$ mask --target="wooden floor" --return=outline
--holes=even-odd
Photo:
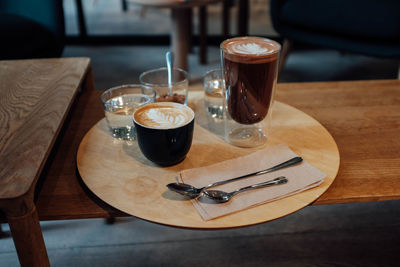
[[[98,219],[79,221],[74,220],[70,221],[44,222],[42,226],[50,260],[52,266],[214,266],[225,263],[231,266],[300,266],[396,266],[400,258],[397,252],[400,245],[400,227],[399,202],[377,202],[346,205],[312,206],[289,216],[269,223],[243,229],[211,231],[184,230],[157,225],[133,218],[121,218],[113,225],[105,225],[103,220]],[[0,239],[0,266],[19,266],[11,239]]]

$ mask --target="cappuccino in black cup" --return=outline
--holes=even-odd
[[[161,166],[168,166],[176,164],[182,161],[186,156],[190,149],[193,137],[194,123],[194,113],[192,109],[184,105],[171,102],[159,102],[146,105],[136,110],[133,117],[137,133],[137,138],[140,149],[147,159]]]

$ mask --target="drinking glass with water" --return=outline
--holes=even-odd
[[[211,117],[221,119],[223,118],[223,101],[222,97],[223,93],[224,81],[222,77],[222,73],[221,69],[216,69],[207,72],[203,78],[203,84],[205,92],[205,96],[204,100],[206,111]]]
[[[123,85],[111,88],[105,91],[101,96],[101,98],[105,112],[105,116],[112,136],[119,139],[126,140],[136,140],[136,133],[133,121],[133,114],[136,109],[144,105],[154,102],[156,93],[152,88],[141,85],[132,84],[130,85]]]

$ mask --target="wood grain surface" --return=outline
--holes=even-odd
[[[400,131],[400,80],[379,80],[373,81],[295,83],[284,83],[277,86],[276,99],[289,104],[305,112],[313,117],[329,130],[338,145],[341,160],[338,174],[334,182],[326,192],[312,204],[325,204],[391,200],[400,199],[400,142],[398,138]],[[40,220],[47,220],[108,217],[117,216],[129,216],[118,210],[103,202],[95,196],[82,184],[76,169],[75,159],[79,144],[88,130],[104,116],[100,98],[101,91],[84,91],[74,107],[59,139],[51,157],[41,178],[41,185],[36,204]],[[191,89],[202,89],[198,87]]]
[[[296,83],[280,84],[277,97],[279,100],[289,103],[314,117],[324,125],[334,137],[338,145],[341,157],[340,169],[337,178],[332,186],[313,204],[326,204],[377,201],[400,199],[400,80],[378,80],[375,81],[335,82],[313,83]]]
[[[141,152],[136,142],[129,142],[117,140],[110,135],[105,118],[96,124],[85,136],[80,145],[77,156],[77,164],[80,175],[89,189],[101,199],[114,207],[127,213],[145,220],[167,225],[186,228],[209,229],[230,228],[256,224],[275,219],[292,213],[308,205],[319,197],[329,186],[333,181],[339,168],[339,156],[337,147],[335,142],[327,130],[311,117],[296,109],[279,102],[275,103],[273,111],[274,116],[270,133],[266,145],[250,149],[234,147],[228,144],[216,134],[208,130],[210,124],[206,123],[208,118],[204,111],[204,92],[191,92],[190,103],[196,113],[196,122],[192,146],[185,160],[177,165],[165,168],[160,167],[145,158]],[[168,183],[175,182],[180,171],[187,169],[206,166],[252,153],[259,149],[280,143],[287,144],[294,151],[314,166],[328,175],[322,185],[298,194],[232,214],[208,221],[204,221],[197,212],[189,200],[165,188]],[[211,125],[218,128],[217,133],[224,128],[222,120],[218,125]],[[197,123],[202,123],[203,127]]]
[[[1,164],[0,171],[0,199],[16,198],[26,193],[38,177],[67,114],[90,62],[89,58],[71,59],[20,60],[14,61],[0,61],[0,94],[1,98],[0,111],[0,160]]]

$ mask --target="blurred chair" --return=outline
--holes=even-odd
[[[62,0],[0,0],[0,34],[1,38],[0,47],[0,59],[46,58],[51,57],[57,57],[61,56],[65,43],[65,30]]]
[[[400,1],[396,0],[354,0],[350,1],[344,0],[271,0],[270,5],[271,18],[274,28],[284,40],[283,44],[280,69],[282,68],[291,46],[293,42],[320,46],[339,50],[345,52],[349,52],[384,58],[400,59]]]

